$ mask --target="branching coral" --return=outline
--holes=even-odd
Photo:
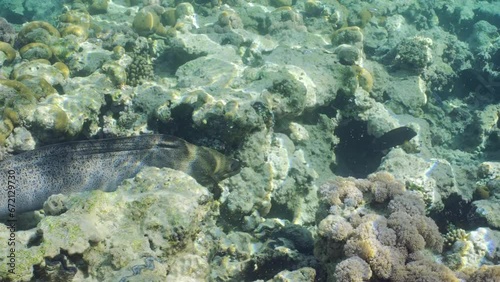
[[[127,69],[127,84],[132,86],[136,86],[140,84],[144,81],[152,79],[154,76],[154,72],[152,62],[150,56],[145,52],[138,52],[133,53],[133,61]]]
[[[447,247],[451,247],[455,242],[460,241],[465,241],[469,240],[470,236],[471,235],[464,230],[464,229],[453,227],[449,227],[449,230],[444,237],[445,243]]]

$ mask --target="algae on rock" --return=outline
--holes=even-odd
[[[66,200],[68,211],[59,216],[45,216],[35,229],[19,232],[16,252],[19,256],[16,275],[7,273],[6,258],[1,257],[0,276],[19,281],[31,281],[33,268],[36,264],[42,269],[46,267],[44,261],[60,256],[66,257],[70,265],[84,267],[86,273],[81,269],[74,274],[75,279],[82,279],[87,275],[96,280],[118,280],[131,274],[130,268],[146,258],[152,257],[165,262],[155,264],[159,269],[167,262],[175,261],[175,255],[191,244],[194,237],[199,231],[200,223],[208,214],[211,204],[211,196],[207,189],[184,173],[166,168],[161,169],[150,167],[144,169],[134,178],[126,181],[113,192],[95,191],[69,195]],[[10,232],[4,227],[0,226],[0,238],[7,238]],[[166,272],[156,272],[155,279],[165,279]],[[38,245],[31,246],[31,236],[37,237]],[[149,275],[145,273],[138,275]]]

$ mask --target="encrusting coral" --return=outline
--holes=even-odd
[[[397,54],[395,60],[399,67],[419,72],[423,71],[427,65],[431,63],[432,59],[432,53],[431,48],[433,44],[432,40],[429,38],[418,36],[413,37],[405,39],[398,45],[397,50]]]

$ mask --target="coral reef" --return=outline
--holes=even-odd
[[[405,191],[405,187],[387,172],[379,172],[371,175],[366,179],[358,179],[337,177],[334,181],[324,184],[319,192],[324,208],[330,214],[319,223],[318,230],[320,237],[315,246],[315,252],[317,256],[322,258],[326,264],[335,264],[335,272],[327,273],[328,277],[334,276],[338,279],[357,281],[367,281],[371,278],[382,279],[392,279],[396,281],[414,281],[411,277],[425,274],[431,276],[438,274],[442,281],[458,281],[451,270],[445,266],[426,259],[425,250],[432,250],[438,253],[442,251],[443,240],[434,221],[425,216],[424,202],[419,195],[410,191]],[[350,262],[360,265],[360,272],[354,272]],[[339,254],[334,250],[343,250]],[[427,267],[435,268],[437,270],[431,270]],[[338,261],[332,260],[336,257]]]
[[[0,41],[8,43],[12,45],[15,42],[17,34],[13,26],[4,18],[0,18]]]
[[[432,39],[418,36],[401,41],[396,50],[397,53],[395,58],[396,64],[402,68],[413,70],[419,72],[423,71],[427,65],[432,61],[432,55],[431,48],[433,44]]]
[[[360,28],[356,26],[352,26],[350,27],[344,27],[337,30],[336,30],[332,36],[332,44],[334,45],[347,44],[354,45],[358,45],[362,44],[364,37],[362,32]]]
[[[0,42],[0,51],[3,52],[5,60],[7,63],[11,63],[16,57],[17,56],[16,52],[9,43],[4,42]]]
[[[340,63],[346,65],[361,65],[362,55],[361,51],[357,48],[354,46],[346,44],[341,44],[343,45],[338,46],[335,50],[339,59]]]
[[[166,33],[165,27],[160,23],[160,19],[156,11],[152,9],[143,9],[137,13],[135,17],[132,25],[134,30],[140,35],[149,35],[155,33],[162,34]]]
[[[151,80],[154,76],[153,68],[150,56],[145,52],[135,52],[132,57],[132,61],[127,68],[127,76],[126,83],[132,86],[136,86],[144,81]]]
[[[499,277],[500,277],[500,267],[496,265],[497,266],[483,266],[476,272],[471,276],[469,281],[473,282],[486,281],[493,281]]]
[[[372,277],[372,271],[367,263],[362,259],[356,256],[353,256],[344,260],[337,265],[335,271],[335,280],[341,282],[354,281],[358,282],[367,281]]]
[[[19,277],[9,276],[5,263],[0,264],[0,280],[25,281],[33,280],[240,281],[436,281],[484,281],[498,275],[499,225],[499,139],[500,40],[497,32],[500,15],[496,1],[382,1],[301,1],[279,0],[237,1],[81,0],[61,1],[9,0],[0,2],[0,106],[0,158],[46,144],[67,140],[158,133],[171,134],[237,157],[243,164],[242,172],[214,187],[202,188],[189,177],[167,170],[148,169],[134,179],[126,181],[117,192],[52,197],[45,205],[45,211],[27,215],[16,235],[19,242]],[[412,128],[418,135],[406,143],[382,152],[374,152],[370,142],[401,126]],[[9,232],[0,223],[1,239]]]
[[[84,279],[85,275],[100,280],[119,280],[130,275],[130,269],[144,263],[144,258],[151,257],[167,261],[177,261],[174,257],[192,243],[192,239],[199,230],[199,224],[210,210],[210,196],[208,190],[195,182],[192,178],[182,173],[168,169],[146,168],[132,180],[126,182],[111,194],[97,191],[83,195],[74,195],[64,200],[69,210],[59,216],[48,216],[42,219],[35,230],[27,231],[19,234],[18,254],[31,260],[21,260],[17,266],[15,275],[7,273],[6,262],[0,269],[1,275],[14,281],[27,281],[35,274],[32,265],[40,265],[35,271],[44,273],[44,277],[52,275],[61,280],[67,273],[67,268],[71,266],[73,279]],[[134,279],[151,275],[155,280],[166,279],[166,271],[161,271],[166,266],[155,261],[154,275],[145,271],[140,273]],[[1,238],[8,236],[7,229],[2,227]],[[35,246],[29,246],[33,237],[40,243]],[[190,260],[180,255],[178,264]],[[63,259],[64,268],[53,263]],[[59,267],[66,271],[56,271]]]

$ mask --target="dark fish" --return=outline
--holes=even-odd
[[[165,135],[144,135],[140,136],[120,138],[71,142],[51,145],[19,154],[0,162],[0,218],[4,217],[9,214],[9,208],[15,207],[16,213],[39,209],[50,195],[57,194],[66,194],[97,189],[108,191],[114,191],[121,182],[125,179],[134,177],[144,166],[167,167],[182,171],[190,175],[202,185],[213,184],[238,173],[240,169],[240,163],[210,148],[196,146],[176,137]]]
[[[339,137],[340,141],[336,147],[335,152],[337,163],[333,168],[335,173],[342,176],[352,176],[361,178],[365,178],[369,174],[375,171],[380,166],[382,158],[386,155],[388,149],[400,145],[416,136],[416,132],[412,129],[408,127],[399,127],[388,132],[377,138],[369,134],[368,135],[367,122],[352,120],[336,128],[335,134]]]
[[[399,145],[401,145],[410,140],[418,134],[411,128],[403,126],[403,127],[396,128],[388,132],[377,138],[375,138],[372,144],[372,151],[381,151],[389,149]]]

